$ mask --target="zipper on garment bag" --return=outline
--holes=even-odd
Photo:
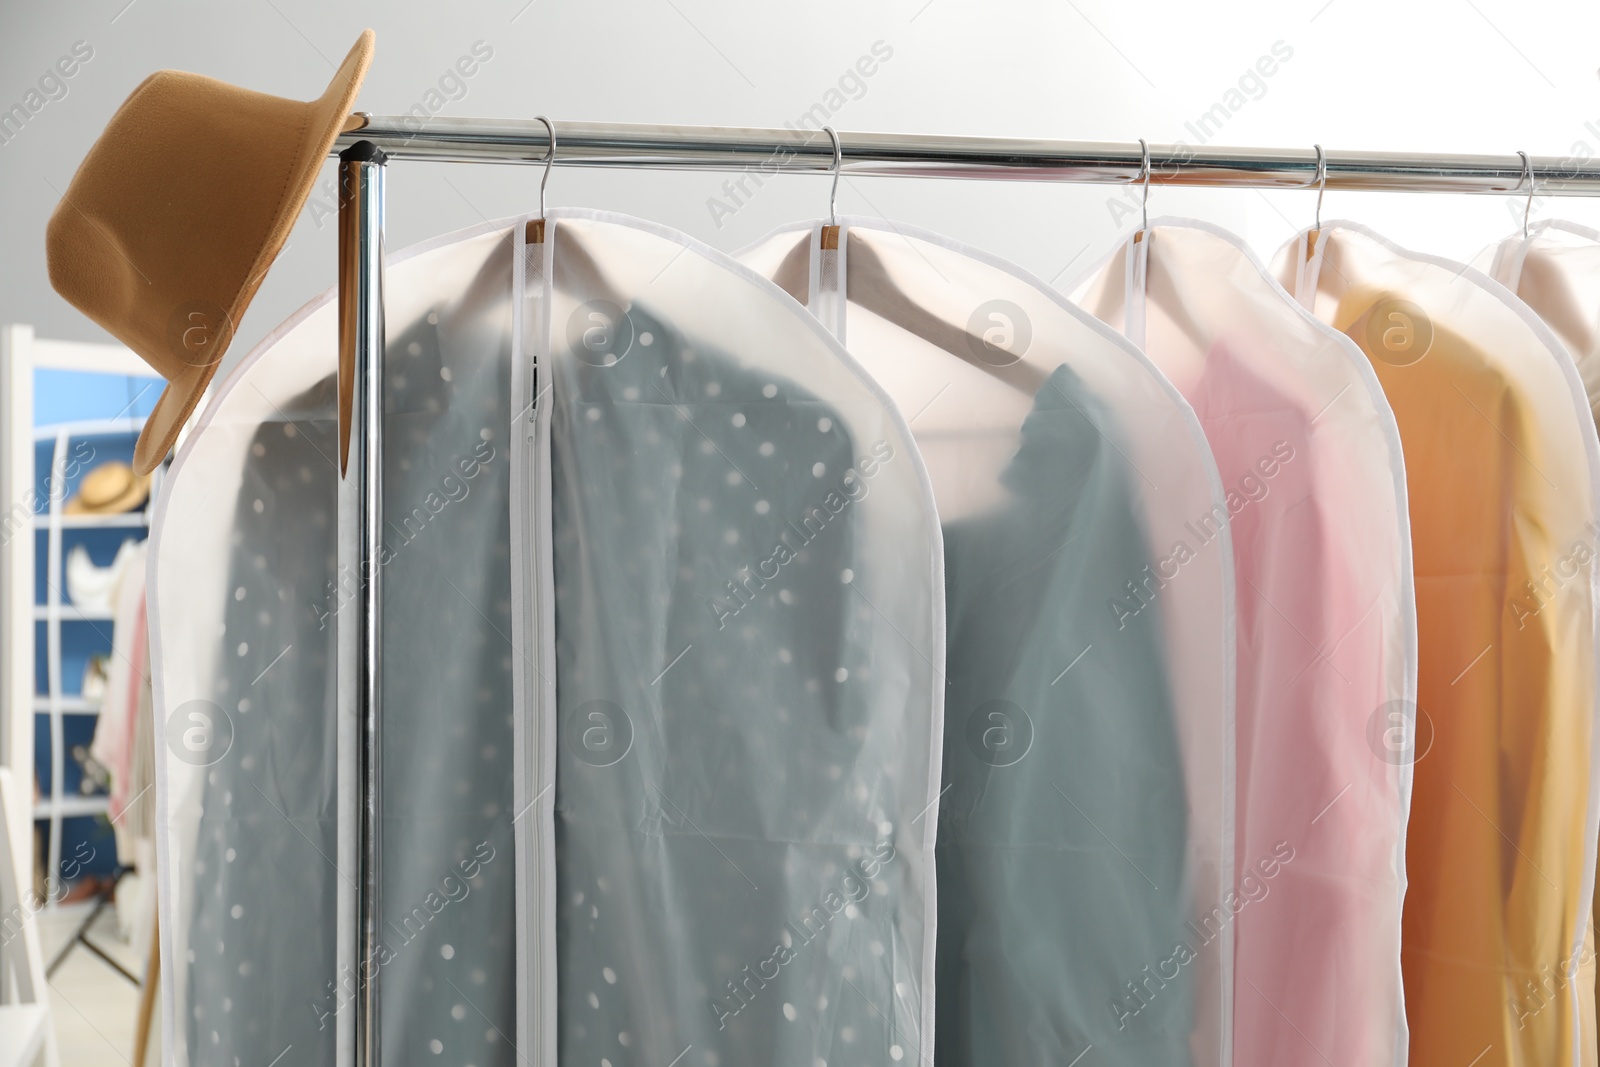
[[[531,389],[527,383],[528,347],[527,230],[513,233],[512,295],[513,303],[510,424],[508,448],[509,478],[508,514],[512,607],[514,767],[512,831],[516,874],[514,901],[516,1044],[526,1043],[533,1024],[531,986],[532,932],[528,918],[537,880],[529,871],[531,824],[522,823],[532,802],[533,761],[527,710],[530,698],[524,650],[528,647],[528,566],[527,461],[529,432],[521,428],[531,423]]]
[[[517,652],[519,755],[521,760],[515,834],[520,846],[518,910],[519,1043],[535,1067],[554,1063],[554,1012],[546,969],[547,937],[553,914],[550,828],[544,816],[548,794],[553,788],[553,768],[544,719],[551,706],[543,682],[551,667],[540,671],[548,637],[544,623],[550,535],[547,510],[541,505],[547,494],[547,468],[541,442],[541,420],[547,416],[541,393],[541,368],[548,374],[547,290],[545,284],[545,222],[533,219],[516,237],[517,312],[512,425],[513,591]]]
[[[546,1049],[553,1049],[554,1009],[547,1002],[545,975],[547,952],[554,947],[545,945],[546,912],[551,906],[553,872],[547,869],[544,792],[554,788],[553,767],[548,787],[544,781],[546,764],[552,762],[546,748],[545,718],[555,709],[547,708],[538,663],[543,659],[546,640],[543,574],[548,566],[550,532],[542,504],[548,491],[541,425],[546,417],[541,379],[548,374],[548,293],[545,274],[548,236],[544,218],[530,224],[530,258],[538,264],[530,310],[534,342],[526,352],[532,396],[527,439],[521,443],[528,461],[526,484],[529,488],[523,499],[525,530],[531,565],[527,596],[530,659],[524,668],[533,676],[528,679],[529,705],[528,723],[533,732],[531,785],[536,791],[529,817],[536,820],[530,828],[533,905],[530,917],[530,992],[536,1015],[535,1067],[544,1067]],[[552,1050],[548,1064],[556,1063]]]
[[[557,1003],[555,951],[556,892],[553,818],[542,817],[554,809],[556,777],[556,664],[554,634],[553,521],[551,506],[551,411],[554,381],[550,358],[551,338],[553,244],[536,244],[540,257],[537,345],[532,348],[533,435],[527,450],[533,462],[531,499],[534,596],[530,597],[536,661],[543,670],[535,670],[532,720],[538,732],[535,749],[540,765],[534,781],[539,788],[537,833],[539,844],[535,861],[539,904],[535,943],[538,977],[533,984],[543,1026],[541,1042],[545,1067],[557,1067]],[[540,236],[554,239],[554,223]]]

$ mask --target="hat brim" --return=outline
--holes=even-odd
[[[206,365],[191,368],[170,380],[144,426],[135,449],[133,467],[140,475],[148,474],[163,462],[216,372],[234,335],[233,331],[290,234],[297,217],[312,192],[317,177],[347,119],[373,57],[375,34],[369,28],[358,38],[321,97],[307,104],[306,138],[277,214],[233,306],[226,310],[225,333],[213,350],[214,356]]]
[[[160,465],[171,450],[183,426],[193,412],[219,365],[220,361],[189,369],[179,376],[169,380],[146,421],[136,444],[132,466],[137,474],[147,475]]]

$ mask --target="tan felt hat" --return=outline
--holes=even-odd
[[[126,463],[109,461],[94,468],[84,475],[75,494],[64,504],[63,513],[71,515],[103,514],[107,515],[125,513],[143,504],[149,494],[150,480],[148,473],[138,473]]]
[[[147,474],[163,460],[214,374],[241,318],[286,239],[348,115],[373,55],[374,33],[364,30],[321,97],[307,103],[251,91],[193,73],[163,70],[147,78],[119,108],[82,163],[46,228],[51,285],[66,299],[136,352],[169,382],[137,441],[133,468]]]

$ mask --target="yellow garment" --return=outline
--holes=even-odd
[[[1595,468],[1600,456],[1576,382],[1561,366],[1559,348],[1504,296],[1458,266],[1402,253],[1356,227],[1340,225],[1291,245],[1279,261],[1279,274],[1305,305],[1353,339],[1369,357],[1396,414],[1407,468],[1419,639],[1418,740],[1408,837],[1402,959],[1412,1064],[1487,1067],[1583,1067],[1577,1027],[1593,1035],[1593,972],[1577,968],[1587,918],[1588,814],[1595,711]]]
[[[1515,292],[1557,336],[1575,361],[1593,413],[1600,422],[1600,298],[1600,232],[1565,221],[1549,220],[1537,224],[1528,236],[1515,235],[1482,252],[1473,264]],[[1594,927],[1600,920],[1600,895],[1595,896],[1581,964],[1581,987],[1594,988]],[[1585,1034],[1586,1067],[1596,1067],[1596,1031],[1590,1019]]]

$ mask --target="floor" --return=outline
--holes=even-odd
[[[75,945],[49,980],[51,1007],[63,1067],[100,1067],[132,1063],[138,988],[82,945]],[[59,906],[39,914],[38,921],[42,952],[47,966],[71,939],[93,908],[92,902]],[[135,974],[142,973],[143,963],[119,936],[114,909],[106,908],[88,933],[95,944]],[[159,1064],[159,1023],[157,1019],[147,1064]]]

